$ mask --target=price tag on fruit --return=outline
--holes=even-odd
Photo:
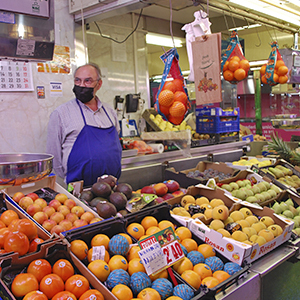
[[[182,249],[177,239],[172,227],[168,227],[138,242],[139,247],[142,249],[139,253],[139,255],[148,275],[159,272],[167,268],[184,258],[184,254]]]

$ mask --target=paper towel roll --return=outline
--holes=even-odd
[[[148,144],[153,150],[153,152],[158,153],[163,153],[164,151],[164,145],[160,143],[161,144],[156,143],[158,144]]]

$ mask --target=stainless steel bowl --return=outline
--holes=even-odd
[[[53,156],[49,154],[21,153],[8,153],[6,154],[0,154],[0,185],[21,185],[19,184],[35,181],[43,178],[47,176],[51,173],[53,165]]]

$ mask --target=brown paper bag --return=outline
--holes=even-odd
[[[196,39],[192,44],[193,62],[195,83],[196,103],[197,106],[212,103],[222,102],[221,73],[220,61],[221,55],[221,33],[217,33],[198,37]]]

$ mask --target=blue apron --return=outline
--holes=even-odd
[[[84,186],[90,186],[96,182],[98,177],[105,174],[114,176],[119,178],[121,174],[121,165],[122,149],[117,131],[104,107],[103,109],[112,124],[112,126],[108,128],[100,128],[93,126],[87,125],[82,109],[77,99],[76,100],[85,124],[78,136],[71,150],[69,157],[68,157],[66,183],[83,180],[84,182]]]

